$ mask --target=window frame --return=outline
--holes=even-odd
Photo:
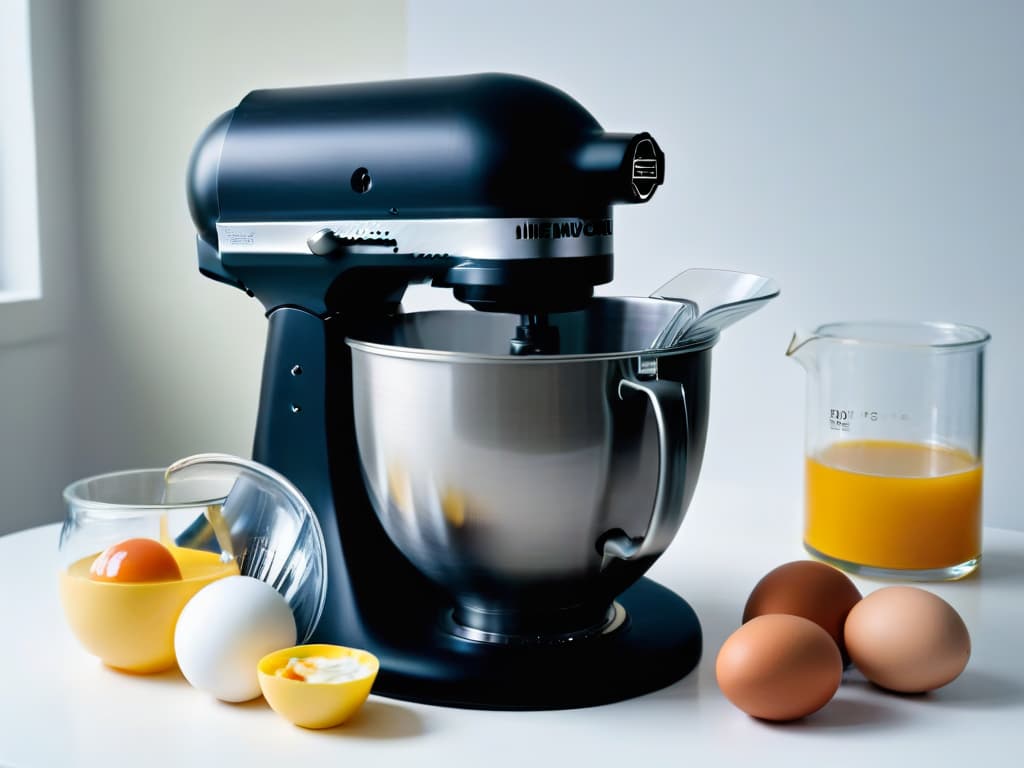
[[[0,115],[4,119],[0,131],[0,274],[0,346],[23,343],[52,334],[57,330],[45,275],[40,241],[39,160],[36,126],[35,81],[30,0],[8,0],[4,4],[4,23],[0,25]]]

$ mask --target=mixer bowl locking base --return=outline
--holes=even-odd
[[[547,644],[501,644],[460,638],[445,630],[441,622],[422,635],[408,638],[403,648],[374,649],[381,659],[382,668],[373,693],[400,699],[464,708],[518,710],[545,710],[593,706],[635,697],[668,686],[690,672],[701,658],[702,632],[695,611],[678,595],[648,579],[642,579],[620,596],[617,603],[625,613],[622,625],[588,637]]]
[[[489,631],[459,622],[455,612],[442,618],[441,629],[455,636],[466,640],[507,645],[535,645],[539,644],[556,645],[588,640],[599,635],[606,635],[625,629],[628,625],[628,618],[624,607],[617,602],[608,608],[601,620],[588,626],[561,633],[540,635],[533,633],[509,634]]]

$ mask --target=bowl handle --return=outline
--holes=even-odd
[[[611,533],[604,539],[602,549],[605,562],[610,558],[631,560],[660,555],[667,547],[675,535],[684,516],[684,495],[686,478],[688,415],[684,387],[678,382],[659,380],[642,381],[624,377],[618,384],[618,396],[623,400],[627,391],[643,393],[648,397],[656,420],[659,450],[659,467],[655,500],[646,532],[641,537],[631,537],[621,530]]]

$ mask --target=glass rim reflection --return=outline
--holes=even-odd
[[[71,507],[85,510],[110,513],[112,515],[138,516],[145,513],[159,513],[172,510],[193,509],[197,507],[223,504],[226,498],[226,494],[213,495],[184,501],[166,502],[141,501],[137,502],[122,502],[108,501],[86,494],[85,490],[89,484],[108,480],[157,475],[163,480],[167,468],[154,468],[119,470],[78,479],[65,487],[62,493],[63,500]]]
[[[909,348],[936,349],[964,349],[982,346],[991,340],[991,334],[980,326],[942,321],[844,321],[824,324],[814,329],[813,336],[825,340],[843,343]]]

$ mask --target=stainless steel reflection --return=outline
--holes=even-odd
[[[456,622],[486,633],[524,635],[602,626],[613,598],[641,576],[675,536],[699,474],[706,436],[710,355],[717,334],[687,340],[686,346],[649,353],[645,347],[678,308],[674,302],[646,299],[600,299],[584,311],[554,315],[548,321],[559,330],[560,354],[519,357],[508,354],[519,317],[473,312],[430,312],[401,316],[348,341],[353,351],[353,394],[360,459],[374,508],[393,542],[417,568],[454,596]]]

